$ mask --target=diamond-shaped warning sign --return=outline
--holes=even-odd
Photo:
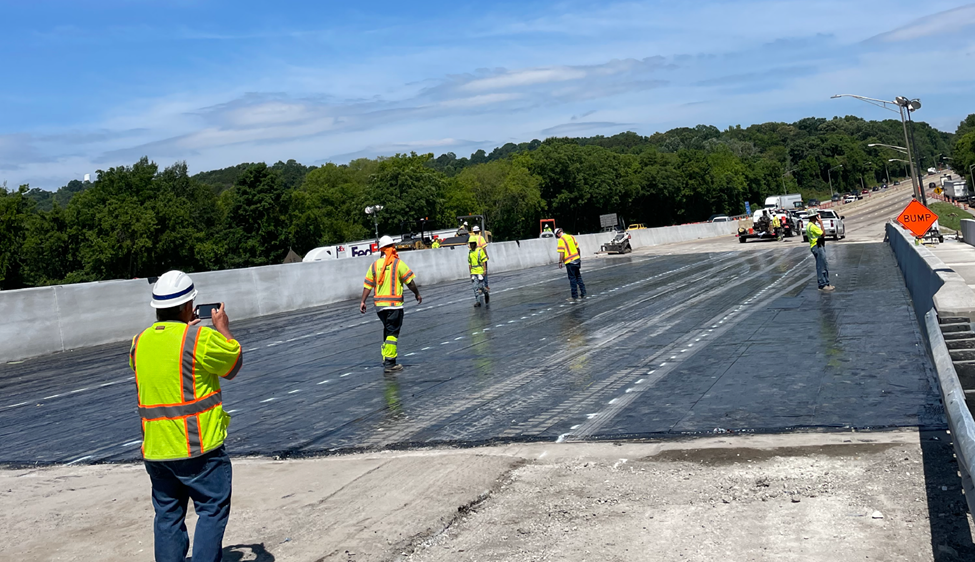
[[[903,211],[898,214],[897,221],[906,229],[910,231],[917,237],[922,237],[930,228],[938,218],[936,214],[925,206],[916,200],[912,200]]]

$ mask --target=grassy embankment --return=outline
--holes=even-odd
[[[975,216],[965,210],[957,208],[949,203],[937,201],[939,202],[930,202],[928,206],[938,215],[939,225],[943,228],[947,228],[956,231],[960,230],[960,220],[965,219],[975,219]]]

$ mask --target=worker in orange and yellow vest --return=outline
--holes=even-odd
[[[414,294],[418,304],[423,302],[415,282],[414,274],[406,264],[398,256],[392,238],[387,235],[380,238],[378,246],[382,256],[371,265],[366,275],[359,308],[361,313],[366,313],[366,300],[371,291],[375,291],[374,304],[378,309],[377,313],[384,326],[382,351],[384,373],[390,373],[404,369],[402,365],[396,363],[398,338],[403,320],[404,286],[408,287]]]
[[[242,349],[229,330],[229,321],[223,303],[211,312],[214,329],[200,325],[192,304],[197,292],[190,277],[181,271],[168,271],[153,285],[151,306],[156,309],[157,322],[133,338],[128,361],[134,372],[143,437],[142,454],[151,482],[154,512],[154,554],[157,562],[183,562],[188,551],[189,540],[185,523],[188,500],[192,498],[197,516],[192,555],[194,561],[208,562],[221,560],[223,535],[230,515],[232,469],[230,459],[224,447],[230,417],[222,408],[221,379],[234,379],[242,366]]]
[[[574,236],[564,233],[563,229],[559,228],[555,230],[555,235],[558,240],[559,268],[566,267],[567,272],[570,284],[571,294],[570,301],[575,302],[578,297],[586,298],[586,289],[581,274],[581,256],[579,246]]]

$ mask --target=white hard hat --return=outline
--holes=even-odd
[[[384,235],[379,239],[379,243],[378,247],[381,249],[390,246],[395,245],[393,240],[389,235]]]
[[[478,232],[480,231],[480,227],[476,225],[473,228],[473,232]]]
[[[151,303],[152,308],[169,308],[181,305],[194,299],[198,293],[190,277],[182,271],[172,270],[161,275],[153,286]]]
[[[556,237],[560,237],[563,233],[563,231],[561,228],[557,228],[555,231],[555,233]]]

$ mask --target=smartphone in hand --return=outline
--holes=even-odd
[[[220,308],[221,303],[210,303],[206,304],[200,304],[196,306],[197,317],[201,319],[208,319],[212,318],[213,311]]]

